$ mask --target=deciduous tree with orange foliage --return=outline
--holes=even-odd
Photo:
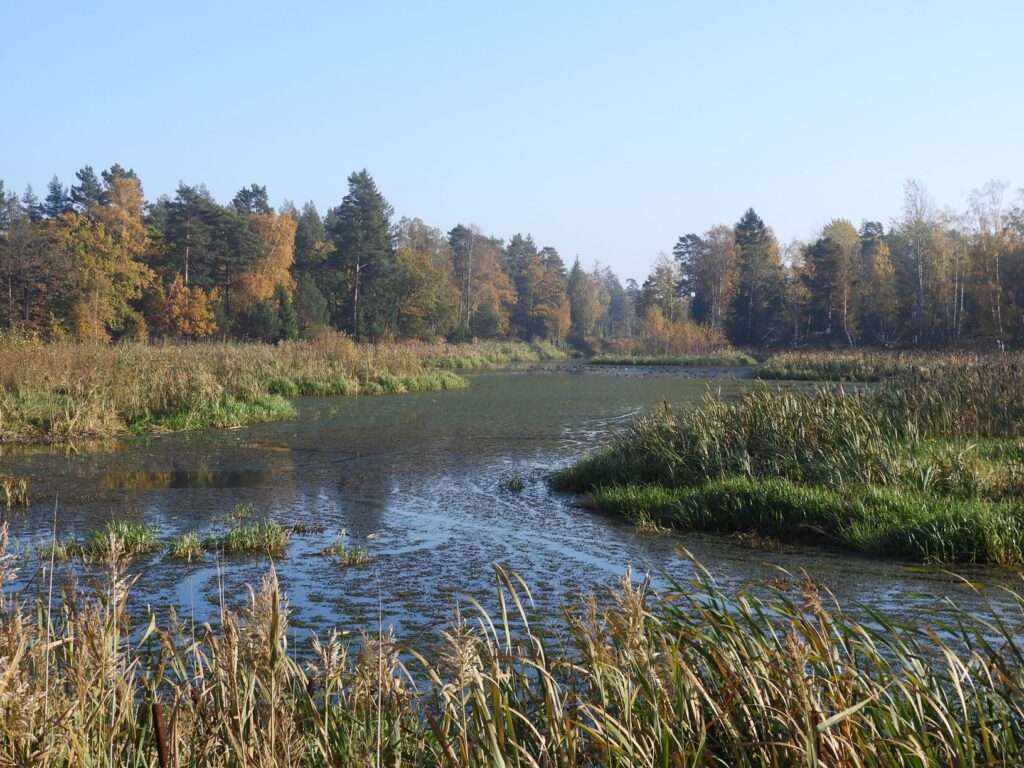
[[[278,286],[284,286],[290,295],[295,285],[291,272],[294,261],[294,247],[297,222],[291,215],[270,213],[250,215],[250,221],[263,246],[263,255],[246,271],[238,279],[233,309],[239,312],[247,311],[260,302],[273,298]]]
[[[216,332],[217,328],[213,307],[219,299],[215,289],[209,293],[198,287],[186,287],[182,275],[176,275],[173,281],[166,287],[161,285],[150,297],[147,307],[153,331],[156,335],[182,339],[193,339],[211,336]]]

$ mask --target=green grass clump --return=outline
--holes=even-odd
[[[364,565],[370,563],[372,558],[368,548],[356,545],[352,546],[347,545],[346,531],[341,531],[331,545],[324,549],[323,553],[337,562],[340,566],[345,567]]]
[[[203,429],[241,426],[246,424],[284,420],[294,417],[297,413],[293,405],[283,397],[275,394],[248,401],[241,400],[228,396],[218,402],[196,409],[142,415],[139,419],[128,424],[129,431],[138,434],[156,431],[189,431]]]
[[[222,552],[227,555],[249,553],[263,553],[273,556],[283,556],[290,538],[291,530],[274,521],[249,523],[236,522],[221,536],[208,543],[208,547]]]
[[[83,557],[91,559],[105,559],[117,555],[132,558],[156,552],[160,547],[155,528],[147,524],[121,520],[113,520],[101,529],[88,534],[80,546],[80,551]]]
[[[36,547],[36,555],[43,564],[52,561],[58,563],[68,562],[82,554],[82,544],[76,539],[70,536],[63,539],[49,540],[39,543]]]
[[[203,542],[197,531],[189,531],[177,537],[170,542],[168,549],[168,557],[179,560],[184,560],[190,563],[201,559],[203,552]]]
[[[29,506],[28,482],[23,478],[16,478],[0,475],[0,503],[4,504],[7,510],[20,506],[25,507]]]
[[[642,521],[654,521],[675,529],[720,532],[753,532],[772,539],[821,543],[869,553],[894,556],[924,562],[956,562],[1017,564],[1024,562],[1024,509],[1019,504],[931,497],[897,489],[866,487],[854,491],[802,486],[783,479],[756,481],[745,478],[731,478],[684,489],[651,485],[631,485],[597,488],[586,501],[598,510],[623,514]]]
[[[685,356],[621,356],[603,355],[592,358],[590,362],[596,365],[621,366],[661,366],[684,367],[714,367],[749,366],[756,365],[757,361],[747,353],[737,352],[720,354]]]

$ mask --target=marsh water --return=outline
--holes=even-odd
[[[751,549],[733,537],[695,534],[639,535],[628,522],[586,511],[572,495],[551,492],[544,481],[546,473],[600,447],[632,418],[659,403],[696,403],[709,388],[727,398],[750,384],[744,369],[700,371],[604,368],[564,362],[469,374],[470,385],[463,390],[378,397],[297,399],[297,420],[232,429],[155,436],[87,446],[7,453],[0,458],[4,473],[29,480],[34,503],[27,511],[9,514],[12,537],[22,543],[49,540],[56,511],[57,538],[86,533],[116,518],[149,522],[165,539],[194,529],[207,536],[224,527],[223,517],[238,504],[252,505],[252,516],[303,527],[274,564],[293,611],[293,626],[318,628],[393,625],[401,636],[426,631],[446,619],[463,592],[488,602],[494,586],[493,562],[518,572],[531,587],[538,606],[552,615],[576,595],[617,581],[627,569],[686,580],[695,570],[676,549],[687,548],[725,586],[753,584],[805,569],[846,603],[864,602],[905,619],[931,610],[948,598],[964,605],[1004,599],[998,585],[1018,582],[1015,572],[993,568],[959,569],[971,583],[993,585],[978,591],[943,570],[801,546],[772,551]],[[200,621],[214,618],[221,593],[231,602],[244,598],[246,583],[258,581],[271,565],[265,556],[218,558],[210,553],[200,563],[173,562],[161,554],[134,563],[136,605],[169,606]],[[366,547],[372,559],[366,566],[342,567],[322,552],[344,528],[348,545]],[[29,590],[39,571],[27,563],[22,572]],[[512,476],[524,481],[521,492],[505,488]]]

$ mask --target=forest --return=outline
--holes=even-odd
[[[244,186],[227,205],[216,201],[204,186],[181,184],[174,193],[147,203],[138,174],[116,164],[98,176],[90,165],[80,169],[69,187],[53,176],[41,200],[30,186],[19,196],[0,183],[0,327],[46,339],[69,338],[86,341],[219,338],[270,342],[311,337],[333,328],[361,341],[504,339],[569,341],[592,351],[611,339],[634,339],[633,352],[699,352],[729,345],[751,349],[795,346],[1001,349],[1020,345],[1024,330],[1024,211],[1003,182],[990,182],[969,195],[964,211],[938,207],[916,181],[906,183],[903,211],[888,224],[833,218],[812,241],[780,243],[769,225],[751,207],[735,222],[680,236],[670,253],[657,256],[645,281],[621,280],[606,266],[583,267],[578,256],[568,268],[559,251],[518,233],[505,240],[463,223],[445,232],[416,218],[398,218],[367,170],[351,173],[345,197],[322,216],[312,202],[271,207],[265,185]]]

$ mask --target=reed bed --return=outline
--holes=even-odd
[[[765,380],[877,382],[895,375],[915,371],[923,375],[928,375],[947,365],[963,368],[1010,363],[1020,366],[1024,363],[1024,354],[1018,352],[1010,353],[939,353],[923,351],[852,350],[833,351],[813,350],[809,351],[785,351],[772,354],[755,371],[756,376]]]
[[[423,357],[443,369],[469,369],[497,367],[513,363],[546,361],[564,359],[569,356],[568,348],[547,341],[521,342],[510,342],[476,342],[472,344],[457,345],[443,344],[421,344],[424,348]]]
[[[487,343],[456,346],[439,343],[356,344],[342,334],[330,334],[312,341],[286,342],[275,345],[226,343],[176,345],[39,343],[22,341],[6,343],[0,351],[0,442],[45,441],[159,431],[224,427],[293,417],[295,408],[284,398],[302,395],[343,395],[378,394],[445,389],[465,386],[465,380],[446,369],[565,355],[559,348],[544,344]]]
[[[672,355],[658,356],[624,356],[600,355],[591,359],[591,363],[597,365],[622,366],[661,366],[684,367],[719,367],[752,366],[757,364],[756,360],[748,354],[741,352],[725,352],[718,354],[676,356]]]
[[[290,628],[288,604],[272,571],[240,606],[222,605],[216,626],[186,626],[173,615],[133,617],[126,608],[133,582],[116,547],[106,555],[102,580],[55,597],[0,593],[0,765],[226,768],[236,766],[544,766],[766,766],[1018,765],[1024,756],[1024,659],[1020,643],[1024,598],[1012,593],[1013,611],[977,616],[952,608],[924,624],[902,624],[873,613],[869,623],[860,623],[809,577],[790,577],[758,592],[725,591],[698,565],[695,580],[656,591],[648,580],[626,579],[608,594],[592,595],[567,609],[553,636],[533,627],[530,590],[517,576],[496,566],[496,610],[489,614],[470,596],[432,643],[417,649],[401,644],[391,631],[331,632],[297,648],[299,633]],[[0,588],[14,577],[10,555],[0,560]],[[0,546],[6,547],[6,528],[0,528]]]
[[[709,325],[700,325],[684,319],[669,323],[659,316],[650,318],[645,324],[644,332],[639,335],[615,338],[607,337],[590,337],[576,340],[596,355],[606,355],[620,357],[689,357],[731,355],[736,354],[722,331]]]
[[[730,403],[709,392],[696,410],[664,408],[638,421],[603,450],[552,476],[555,488],[589,493],[592,506],[686,529],[756,532],[763,535],[807,538],[868,551],[930,561],[1024,563],[1024,371],[1019,357],[935,360],[927,367],[904,365],[877,386],[852,389],[827,384],[797,391],[758,385]]]

